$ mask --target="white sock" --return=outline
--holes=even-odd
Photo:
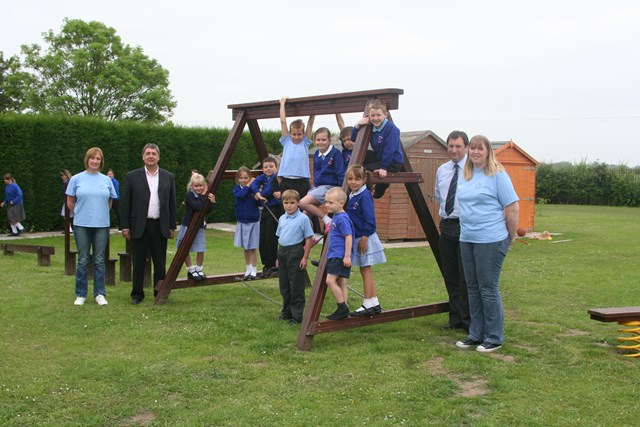
[[[363,306],[366,308],[370,308],[374,306],[373,301],[372,303],[373,298],[368,298],[370,299],[364,299]]]
[[[246,266],[246,270],[245,275],[249,275],[251,272],[251,265],[247,264]]]
[[[23,230],[24,228],[20,222],[19,221],[16,225],[17,229],[19,230]]]
[[[192,265],[192,266],[187,267],[187,271],[192,273],[193,272],[197,271],[196,270],[196,267]]]
[[[379,303],[377,296],[371,298],[372,304],[372,306],[376,306],[380,304]]]
[[[195,267],[195,271],[202,271],[203,269],[204,268],[200,265],[196,265]]]
[[[331,219],[329,216],[325,215],[322,219],[325,225],[331,223],[332,220]]]
[[[256,276],[257,274],[257,266],[253,266],[252,264],[251,268],[250,273],[252,276]]]
[[[10,224],[11,229],[14,234],[18,233],[17,232],[17,228],[16,225]]]

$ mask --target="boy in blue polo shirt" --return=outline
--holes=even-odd
[[[347,200],[347,195],[341,187],[335,187],[326,192],[325,199],[325,204],[329,212],[333,214],[333,220],[330,227],[326,269],[327,274],[326,283],[336,300],[337,308],[331,315],[326,317],[330,320],[340,320],[349,317],[349,309],[347,303],[347,280],[350,276],[351,262],[352,264],[354,226],[349,216],[344,210],[344,206]]]
[[[279,285],[283,301],[282,309],[279,318],[287,321],[291,324],[301,324],[305,303],[305,277],[304,272],[311,247],[313,232],[308,217],[298,210],[300,197],[297,191],[289,189],[283,192],[281,198],[285,214],[280,217],[276,234],[279,239],[278,259]]]

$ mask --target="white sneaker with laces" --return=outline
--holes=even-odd
[[[84,297],[78,297],[80,296],[76,297],[75,302],[74,300],[74,305],[79,306],[84,305],[86,298]]]
[[[97,304],[101,306],[109,304],[108,303],[106,299],[103,295],[99,294],[95,299]]]

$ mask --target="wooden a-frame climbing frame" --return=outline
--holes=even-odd
[[[297,341],[297,349],[302,350],[310,350],[314,335],[318,334],[439,313],[448,312],[448,303],[444,302],[385,311],[371,317],[350,318],[339,321],[320,321],[319,318],[326,293],[326,252],[329,246],[325,244]],[[259,119],[279,118],[279,100],[254,103],[229,105],[235,123],[231,130],[214,168],[207,176],[208,191],[215,193],[222,180],[233,178],[235,171],[226,171],[230,159],[236,148],[245,126],[248,126],[259,159],[265,158],[268,154],[258,123]],[[377,90],[288,99],[286,105],[287,117],[363,112],[370,101],[375,98],[383,100],[391,111],[398,108],[399,95],[403,93],[403,89],[381,89]],[[156,285],[157,294],[154,303],[161,304],[166,302],[172,289],[212,285],[234,282],[243,276],[243,273],[210,276],[197,283],[187,279],[176,279],[198,229],[197,224],[202,224],[206,210],[206,206],[194,215],[164,279]],[[374,177],[373,183],[404,183],[430,245],[436,262],[440,268],[438,244],[438,232],[423,195],[419,187],[422,177],[419,173],[414,173],[405,152],[403,171],[391,174],[384,178]],[[351,164],[363,164],[371,132],[371,125],[361,128],[356,139]]]

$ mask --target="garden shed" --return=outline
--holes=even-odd
[[[422,173],[424,182],[419,184],[436,225],[440,223],[439,206],[434,195],[435,181],[435,174],[438,167],[449,160],[446,141],[433,132],[428,130],[422,131],[401,132],[401,141],[414,172]],[[376,200],[377,233],[382,241],[418,240],[426,238],[416,213],[412,206],[404,185],[392,184],[381,199]],[[519,226],[531,232],[534,227],[536,176],[537,161],[512,141],[491,142],[497,158],[504,166],[511,178],[520,200]],[[310,166],[313,176],[313,161],[312,157],[315,147],[310,146]],[[341,149],[340,139],[333,137],[332,144],[337,148]]]

